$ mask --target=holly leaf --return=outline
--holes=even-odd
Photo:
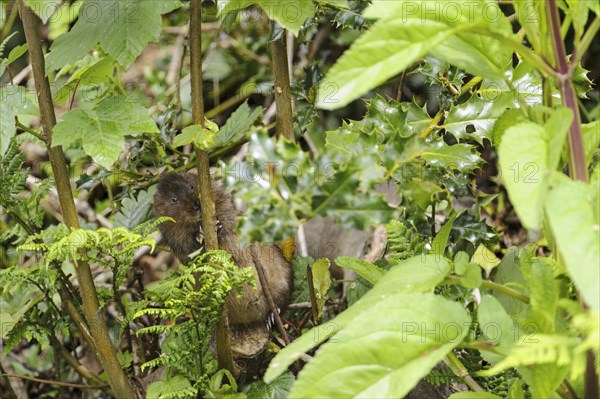
[[[46,72],[59,69],[80,59],[97,44],[108,54],[126,69],[132,64],[149,42],[157,41],[162,27],[161,15],[169,12],[181,6],[181,2],[177,0],[149,1],[115,0],[106,0],[98,2],[84,2],[79,11],[79,18],[71,30],[61,35],[54,41],[46,58]]]
[[[124,135],[134,136],[144,133],[155,133],[159,132],[154,120],[147,115],[147,110],[139,104],[129,102],[124,96],[115,98],[106,98],[100,102],[95,110],[75,109],[64,114],[62,120],[54,128],[52,146],[70,145],[81,140],[84,152],[89,155],[99,164],[105,168],[110,168],[124,149]]]

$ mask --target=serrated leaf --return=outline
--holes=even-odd
[[[15,116],[30,115],[38,115],[38,110],[30,95],[27,91],[25,87],[8,85],[0,88],[0,156],[3,156],[8,148],[10,140],[16,133]]]
[[[114,68],[114,60],[110,57],[104,57],[93,64],[82,67],[76,72],[70,76],[68,81],[64,86],[59,89],[54,98],[55,101],[64,103],[69,97],[73,90],[77,88],[104,83],[113,76]]]
[[[214,145],[210,148],[214,149],[236,142],[246,135],[249,129],[256,120],[264,111],[263,107],[257,107],[251,111],[247,101],[242,104],[232,113],[216,135]]]
[[[155,122],[147,114],[147,110],[139,104],[129,102],[126,98],[118,97],[104,99],[95,110],[75,109],[64,114],[62,119],[54,128],[52,146],[69,145],[81,140],[85,152],[93,158],[95,162],[108,169],[116,160],[124,148],[124,136],[129,135],[133,136],[143,133],[159,133]]]
[[[587,305],[596,310],[600,309],[600,268],[596,267],[600,264],[600,222],[598,205],[599,201],[599,194],[596,186],[570,180],[566,178],[561,179],[560,184],[551,190],[546,201],[546,209],[551,228],[558,245],[558,249],[563,258],[570,276]]]
[[[482,144],[484,138],[491,139],[492,135],[492,129],[497,120],[506,110],[504,104],[493,101],[486,101],[474,94],[466,103],[453,106],[449,111],[442,126],[444,128],[458,139],[473,139]],[[468,129],[472,128],[474,130],[469,133]]]
[[[28,48],[28,47],[27,43],[14,47],[10,52],[7,59],[9,64],[13,63],[15,61],[20,57],[27,52]]]
[[[185,127],[182,131],[182,133],[176,136],[173,142],[173,146],[177,147],[192,143],[204,150],[210,147],[214,142],[215,132],[211,130],[215,127],[213,127],[207,124],[205,128],[200,125],[192,125]]]
[[[71,30],[61,35],[54,41],[46,58],[46,72],[61,68],[80,59],[98,43],[102,49],[126,69],[130,66],[149,42],[158,40],[162,25],[161,15],[171,11],[181,6],[181,2],[176,0],[169,0],[157,2],[122,0],[108,0],[99,2],[84,2],[79,10],[79,18]]]
[[[284,373],[268,384],[260,380],[253,382],[248,389],[246,393],[248,399],[279,399],[288,397],[292,386],[295,381],[294,375],[290,373]]]
[[[386,271],[362,259],[358,259],[344,256],[345,257],[339,257],[335,259],[335,263],[339,266],[356,272],[360,276],[372,284],[376,284],[385,273]]]
[[[464,173],[469,173],[478,167],[482,160],[474,151],[474,147],[468,144],[461,143],[449,146],[440,140],[423,152],[421,156],[430,164],[452,170],[458,170]]]

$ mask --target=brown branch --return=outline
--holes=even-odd
[[[6,374],[2,374],[2,376],[23,379],[28,380],[45,384],[63,386],[75,388],[86,389],[98,389],[109,386],[108,385],[98,386],[93,386],[82,384],[70,383],[58,381],[43,379],[32,377],[21,375],[8,373]]]
[[[202,28],[201,19],[202,12],[201,7],[201,0],[192,0],[190,10],[190,26],[189,30],[190,54],[191,93],[192,101],[192,119],[194,124],[205,125],[202,83],[202,53],[201,32]],[[209,165],[209,158],[207,152],[195,146],[196,162],[198,173],[199,193],[202,215],[202,226],[206,250],[213,250],[218,249],[218,243],[216,229],[215,204],[212,199]],[[238,375],[237,370],[233,362],[229,332],[228,318],[226,308],[216,328],[217,359],[219,367],[229,370],[234,375]]]
[[[280,35],[283,37],[274,39],[271,43],[271,50],[275,97],[276,109],[277,133],[279,137],[284,137],[291,141],[295,141],[293,126],[293,117],[290,80],[288,65],[288,59],[285,45],[283,41],[285,35]]]
[[[79,229],[79,224],[63,151],[61,146],[52,147],[52,130],[56,122],[56,118],[49,83],[45,73],[45,66],[44,55],[38,31],[39,19],[31,9],[29,9],[22,0],[18,2],[19,12],[23,25],[32,67],[45,141],[58,194],[62,215],[67,226]],[[99,308],[97,295],[91,271],[87,263],[80,262],[76,267],[84,310],[101,364],[106,372],[111,387],[116,396],[126,398],[135,398],[135,393],[118,362],[115,350],[110,339],[103,315]]]

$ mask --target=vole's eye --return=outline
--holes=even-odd
[[[188,186],[188,187],[191,191],[193,189],[193,185],[190,183]]]
[[[172,196],[171,198],[171,202],[173,203],[177,203],[178,199],[176,196]]]

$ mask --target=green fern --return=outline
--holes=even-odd
[[[415,230],[410,228],[407,228],[405,224],[398,220],[393,220],[385,225],[388,236],[388,253],[387,257],[391,264],[403,261],[411,257],[422,253],[424,249],[424,240],[420,238]]]

